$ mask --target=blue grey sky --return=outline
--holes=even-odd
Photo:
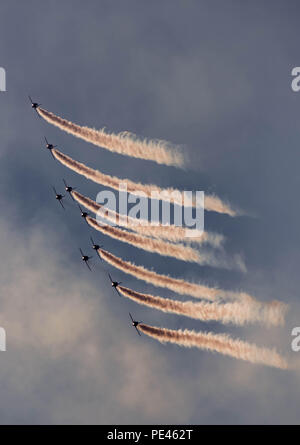
[[[299,422],[299,371],[283,371],[241,362],[218,354],[160,344],[144,336],[139,338],[129,324],[128,311],[145,322],[166,327],[225,332],[257,344],[278,348],[299,370],[299,355],[291,350],[291,329],[300,324],[299,179],[300,94],[291,90],[291,69],[299,64],[299,3],[295,1],[152,1],[125,0],[26,2],[3,0],[0,12],[0,64],[7,72],[7,91],[0,93],[1,175],[1,205],[0,234],[2,258],[0,273],[0,324],[7,332],[7,352],[0,352],[0,424],[78,423],[83,424],[165,423],[208,424],[283,424]],[[65,213],[55,202],[50,185],[63,190],[62,177],[93,199],[101,188],[59,165],[43,147],[44,135],[63,152],[106,173],[141,182],[214,193],[251,215],[234,218],[210,213],[205,214],[206,229],[225,234],[225,251],[230,257],[239,253],[244,259],[248,272],[198,266],[160,257],[102,237],[84,224],[70,200]],[[268,329],[257,325],[240,328],[213,323],[207,324],[148,309],[118,297],[112,290],[103,265],[94,257],[92,274],[80,263],[78,247],[90,252],[89,239],[90,233],[112,253],[161,272],[230,289],[243,289],[263,301],[280,300],[291,305],[285,327]],[[164,139],[182,146],[189,163],[185,170],[120,156],[93,146],[63,133],[37,117],[30,107],[28,93],[49,110],[80,124],[116,132],[127,130],[144,137]],[[164,296],[171,294],[109,268],[111,275],[131,288]]]

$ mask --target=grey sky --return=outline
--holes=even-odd
[[[299,188],[300,95],[291,90],[291,69],[299,64],[299,3],[295,1],[124,1],[12,1],[1,2],[0,19],[0,64],[7,72],[7,92],[0,93],[1,175],[1,207],[0,232],[2,259],[0,274],[0,325],[6,329],[8,350],[0,355],[0,423],[225,423],[299,423],[299,371],[280,371],[244,363],[216,354],[159,344],[144,336],[139,338],[128,323],[128,309],[138,318],[155,325],[230,333],[243,339],[278,348],[294,363],[299,365],[298,354],[291,352],[291,329],[300,323],[299,286]],[[100,187],[56,164],[43,147],[44,135],[64,152],[106,173],[142,182],[217,193],[252,216],[235,218],[210,213],[205,216],[206,227],[227,236],[226,251],[229,255],[242,254],[248,273],[197,266],[143,252],[90,231],[70,201],[66,213],[56,204],[50,185],[62,190],[63,176],[87,196],[95,198]],[[268,329],[258,326],[242,328],[223,326],[217,323],[206,324],[144,308],[119,297],[113,292],[101,263],[94,258],[94,272],[90,273],[80,262],[78,247],[89,252],[90,233],[114,253],[163,273],[250,292],[266,302],[276,298],[291,305],[285,327]],[[128,130],[149,138],[162,138],[183,146],[190,163],[186,170],[166,167],[109,153],[61,132],[37,117],[30,108],[27,93],[51,111],[80,124],[116,131]],[[169,292],[154,288],[110,268],[112,276],[133,289],[169,296]]]

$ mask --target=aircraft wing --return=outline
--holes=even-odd
[[[121,296],[121,295],[116,287],[115,288],[115,289],[118,294],[120,298]]]

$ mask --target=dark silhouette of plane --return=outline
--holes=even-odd
[[[75,188],[67,185],[66,181],[65,180],[64,178],[63,180],[65,187],[66,192],[68,192],[74,202],[76,201],[74,199],[71,192],[74,190],[75,190]]]
[[[121,282],[113,281],[113,280],[110,274],[108,272],[109,279],[110,277],[111,285],[114,289],[115,288],[116,291],[120,297],[121,297],[121,296],[117,288],[120,284],[122,284]]]
[[[91,243],[92,243],[92,247],[96,252],[101,261],[102,261],[102,259],[98,251],[98,249],[102,248],[104,246],[96,244],[95,244],[92,237],[90,237]]]
[[[132,326],[135,327],[136,330],[140,337],[141,335],[138,329],[138,325],[141,323],[143,322],[141,322],[135,321],[132,316],[130,312],[129,313],[132,323]]]
[[[82,250],[80,249],[82,248],[79,248],[80,254],[81,252],[82,261],[84,261],[86,265],[89,269],[91,272],[91,269],[88,262],[92,257],[91,255],[90,257],[88,256],[83,254]]]
[[[53,156],[52,149],[53,149],[57,147],[57,145],[53,146],[55,145],[51,144],[48,142],[46,137],[44,137],[46,144],[46,150],[47,148],[50,152],[53,158],[55,159],[54,154]]]
[[[62,202],[62,201],[65,196],[65,195],[58,194],[54,186],[52,186],[52,188],[55,194],[55,196],[58,201],[64,210],[65,210],[65,208]]]
[[[41,117],[37,111],[37,110],[40,106],[42,104],[39,104],[35,102],[33,102],[30,96],[28,96],[31,103],[31,107],[36,111],[39,117]]]
[[[82,219],[83,217],[85,221],[87,224],[88,224],[86,220],[87,216],[89,216],[89,213],[82,210],[81,206],[78,204],[79,209],[80,209]]]

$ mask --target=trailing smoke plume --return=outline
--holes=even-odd
[[[104,226],[97,223],[95,219],[88,216],[86,220],[90,226],[104,234],[137,247],[153,253],[157,253],[161,255],[173,257],[181,260],[206,264],[210,260],[200,256],[197,251],[189,247],[182,245],[169,243],[168,241],[157,240],[114,227],[108,225]]]
[[[121,183],[126,183],[128,192],[138,196],[147,196],[150,200],[156,192],[160,198],[160,199],[169,201],[172,196],[172,202],[179,205],[192,206],[196,205],[195,200],[186,196],[184,200],[183,192],[172,188],[162,189],[155,185],[136,183],[128,179],[122,179],[104,174],[97,170],[95,170],[77,161],[57,150],[53,148],[52,152],[55,158],[64,165],[76,172],[97,183],[114,189],[118,191]],[[217,196],[211,195],[205,195],[205,210],[218,212],[227,214],[234,217],[237,213],[228,205],[220,200]]]
[[[287,309],[286,305],[277,301],[273,301],[269,303],[261,303],[254,299],[251,295],[241,292],[227,291],[194,283],[164,275],[159,274],[152,270],[147,269],[142,266],[138,266],[133,263],[124,260],[103,249],[99,249],[99,253],[102,259],[122,271],[146,282],[158,287],[167,288],[181,295],[189,295],[194,297],[218,302],[225,299],[237,300],[251,311],[256,310],[264,313],[262,317],[266,321],[266,325],[279,325],[284,323],[284,317]]]
[[[233,339],[227,335],[221,334],[205,333],[186,330],[173,330],[157,327],[155,327],[140,323],[137,328],[145,334],[163,343],[166,342],[174,343],[181,346],[188,347],[196,347],[200,349],[215,351],[232,357],[254,363],[266,365],[282,369],[287,369],[288,365],[285,359],[274,350],[260,347],[237,339]]]
[[[203,302],[195,303],[191,301],[185,301],[185,302],[142,293],[133,290],[119,285],[118,288],[119,292],[124,296],[140,304],[169,313],[175,313],[179,315],[183,315],[188,317],[205,321],[215,320],[224,323],[233,323],[239,325],[243,325],[252,322],[266,322],[264,310],[260,311],[257,308],[239,303],[228,303],[224,304],[214,303],[207,303]]]
[[[117,213],[113,210],[109,209],[109,211],[103,212],[101,215],[110,222],[117,225],[122,226],[146,236],[150,236],[157,239],[164,239],[175,242],[184,241],[189,243],[210,244],[215,247],[220,247],[225,238],[222,235],[208,232],[202,232],[195,229],[191,229],[173,225],[157,225],[159,226],[152,225],[146,220],[136,219],[126,215]],[[77,202],[96,214],[103,206],[89,198],[76,191],[71,191],[72,195]]]
[[[183,156],[178,150],[172,147],[168,142],[160,140],[139,140],[135,135],[128,132],[124,132],[117,134],[107,134],[104,129],[98,130],[80,126],[58,116],[40,107],[36,110],[41,117],[51,124],[72,135],[98,146],[120,154],[142,159],[155,161],[159,164],[172,165],[181,167],[184,163]]]

